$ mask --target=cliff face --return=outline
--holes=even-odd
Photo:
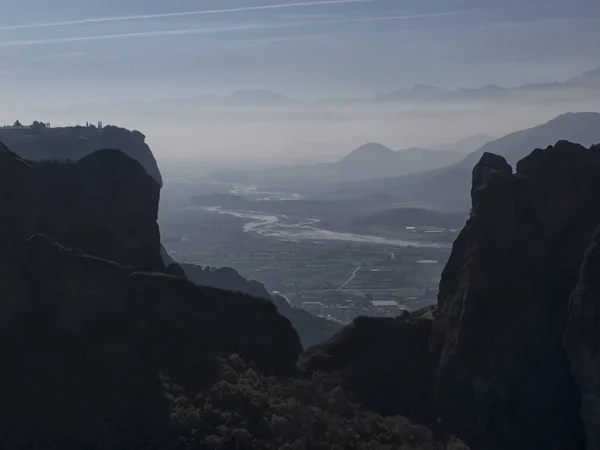
[[[162,259],[157,217],[160,187],[135,160],[116,150],[100,150],[73,163],[30,163],[3,147],[0,151],[0,198],[2,202],[0,242],[4,248],[2,265],[10,275],[4,277],[11,292],[27,292],[28,300],[7,296],[3,299],[7,312],[15,305],[51,321],[55,315],[65,321],[59,327],[84,330],[89,324],[85,321],[101,321],[104,314],[111,317],[120,315],[120,308],[127,308],[128,299],[138,298],[161,308],[160,301],[171,306],[163,311],[164,317],[181,314],[176,320],[209,321],[201,327],[214,338],[235,342],[237,333],[253,335],[246,327],[258,326],[251,318],[254,312],[271,314],[287,334],[292,336],[291,353],[281,352],[276,363],[288,368],[294,365],[300,346],[295,332],[270,301],[209,287],[200,287],[182,277],[141,274],[142,271],[167,272]],[[193,304],[193,297],[205,298],[220,297],[219,303],[204,305],[206,316],[194,317],[193,310],[186,313],[178,305]],[[251,351],[256,345],[277,348],[279,343],[266,338],[258,345],[247,342],[241,346],[243,351]],[[233,312],[231,324],[222,323],[215,329],[209,320],[224,319]],[[254,354],[253,362],[269,357],[269,348]],[[1,319],[6,322],[18,322],[18,317],[9,315]],[[235,317],[245,317],[250,320],[236,323]],[[276,328],[266,326],[262,332],[273,332]]]
[[[5,448],[177,448],[178,436],[170,417],[179,406],[166,399],[175,388],[192,398],[221,378],[217,357],[238,354],[244,362],[264,374],[286,374],[293,371],[301,346],[297,333],[271,302],[246,295],[199,286],[184,278],[155,272],[165,266],[160,261],[160,246],[156,217],[159,186],[136,162],[118,151],[99,151],[74,163],[29,163],[6,149],[0,149],[0,349],[4,364],[0,379],[0,435]],[[53,233],[60,242],[43,235],[38,232]],[[67,245],[84,251],[68,249]]]
[[[0,169],[2,205],[2,226],[5,232],[10,230],[25,239],[35,232],[51,236],[63,245],[81,249],[88,253],[124,264],[130,264],[141,270],[165,271],[165,267],[160,256],[160,235],[157,221],[160,187],[136,161],[117,150],[102,150],[87,156],[74,163],[39,162],[27,162],[5,147],[0,149]]]
[[[488,449],[583,448],[583,434],[579,411],[580,395],[572,377],[562,339],[567,323],[568,299],[577,281],[584,253],[595,228],[600,222],[600,151],[560,141],[555,146],[536,150],[518,163],[515,175],[502,157],[485,153],[473,172],[472,207],[471,217],[455,244],[448,264],[442,276],[438,301],[438,315],[432,327],[431,346],[439,362],[435,380],[436,408],[447,429],[466,439],[475,447]]]
[[[130,264],[141,270],[165,270],[160,253],[160,234],[157,221],[160,195],[160,187],[135,160],[117,150],[102,150],[93,153],[73,163],[53,163],[45,162],[32,164],[37,190],[39,212],[36,231],[51,236],[63,245],[81,249],[90,254],[125,264]]]
[[[28,237],[35,231],[37,219],[37,192],[33,170],[28,163],[9,150],[0,141],[0,232],[4,235],[12,235]]]
[[[585,148],[565,141],[553,146],[536,150],[517,164],[516,174],[502,156],[484,154],[472,173],[472,209],[470,218],[455,242],[441,278],[437,309],[395,319],[359,319],[325,343],[304,351],[299,360],[305,370],[340,373],[365,403],[383,413],[401,413],[466,440],[473,450],[519,450],[542,449],[575,450],[600,448],[600,359],[597,350],[600,340],[598,298],[600,291],[600,228],[597,232],[584,260],[584,255],[600,219],[600,147]]]
[[[145,142],[145,136],[139,132],[113,126],[106,126],[101,129],[77,126],[75,127],[51,128],[43,128],[0,129],[0,139],[14,152],[23,158],[32,161],[56,160],[63,161],[76,161],[100,149],[117,149],[139,162],[162,188],[162,178],[156,161],[149,147]]]
[[[588,450],[600,450],[600,296],[600,228],[598,228],[585,256],[577,286],[571,296],[569,312],[570,319],[565,339],[565,343],[571,364],[572,370],[582,395],[581,413],[586,432]]]

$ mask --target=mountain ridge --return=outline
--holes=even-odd
[[[359,147],[337,161],[333,162],[310,165],[283,166],[276,168],[253,171],[221,172],[214,174],[209,178],[232,182],[265,185],[271,184],[280,186],[309,184],[329,184],[339,182],[367,179],[376,177],[415,173],[432,168],[442,167],[450,163],[459,161],[463,155],[455,151],[436,150],[414,147],[398,150],[393,150],[379,143],[371,142]]]
[[[505,157],[512,165],[525,156],[529,148],[545,148],[562,139],[580,143],[586,147],[600,143],[600,113],[590,112],[579,112],[577,113],[565,113],[539,125],[511,133],[486,144],[481,148],[465,156],[460,162],[428,171],[397,177],[389,177],[355,182],[337,186],[333,190],[334,195],[347,196],[379,192],[401,192],[403,201],[412,200],[444,209],[459,210],[467,210],[469,202],[469,182],[473,166],[484,153],[493,153]]]
[[[331,98],[322,98],[315,101],[303,101],[265,88],[252,88],[240,89],[224,95],[206,94],[198,94],[180,97],[162,98],[147,101],[131,99],[110,102],[115,105],[125,105],[143,110],[152,105],[174,106],[179,108],[183,105],[200,108],[257,106],[274,107],[357,105],[401,102],[426,101],[454,101],[501,100],[511,97],[518,98],[523,96],[541,94],[558,94],[567,89],[573,94],[595,94],[600,84],[600,67],[572,77],[562,82],[535,82],[513,87],[494,85],[487,85],[476,87],[460,87],[453,89],[429,85],[417,84],[410,87],[396,89],[389,92],[361,97]],[[103,104],[99,102],[77,104],[83,111],[102,108]],[[46,109],[37,112],[45,113]]]

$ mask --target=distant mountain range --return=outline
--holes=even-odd
[[[388,196],[392,193],[402,203],[451,210],[463,210],[468,208],[470,200],[471,171],[483,153],[488,152],[504,156],[512,167],[535,148],[545,148],[561,140],[567,140],[587,147],[600,142],[600,113],[567,113],[538,126],[515,132],[488,143],[465,157],[459,162],[440,168],[420,173],[416,173],[405,176],[375,179],[343,184],[334,189],[332,193],[335,197],[351,198],[367,195],[375,196],[380,195]]]
[[[585,95],[596,93],[600,98],[600,68],[593,70],[571,78],[564,82],[531,83],[516,87],[507,87],[495,85],[487,85],[482,87],[450,89],[430,85],[420,84],[407,88],[363,98],[351,98],[323,99],[318,102],[323,105],[336,104],[369,103],[439,101],[495,101],[539,95],[548,95],[566,93],[573,96],[579,91]],[[215,103],[234,105],[239,104],[252,104],[270,106],[281,106],[303,104],[301,102],[268,90],[242,90],[225,97],[208,96]]]
[[[368,143],[356,149],[339,161],[312,165],[303,165],[287,166],[259,171],[225,172],[214,174],[212,178],[224,181],[265,185],[272,186],[304,186],[316,184],[327,184],[403,175],[443,167],[459,161],[463,158],[463,154],[450,150],[434,150],[414,147],[396,151],[377,143]]]
[[[514,99],[533,99],[537,97],[546,100],[562,100],[567,94],[569,99],[586,99],[600,97],[600,67],[563,82],[533,83],[517,87],[505,87],[494,85],[472,88],[449,89],[429,85],[419,84],[406,88],[367,97],[325,98],[315,102],[297,100],[267,89],[242,89],[227,95],[220,96],[209,94],[151,100],[135,100],[127,99],[111,102],[111,106],[119,106],[145,113],[157,110],[166,110],[172,113],[179,111],[212,108],[290,108],[299,107],[359,105],[370,104],[377,105],[391,103],[462,101],[466,102],[487,101],[502,101]],[[92,108],[98,110],[108,105],[100,103],[85,103],[87,104],[69,105],[69,111],[80,109],[87,112]],[[42,109],[38,112],[48,112]]]
[[[578,90],[587,95],[595,93],[600,97],[600,67],[563,82],[539,83],[526,84],[518,87],[505,87],[494,85],[488,85],[477,88],[467,88],[449,89],[428,85],[418,84],[408,88],[381,94],[368,98],[363,98],[327,100],[323,103],[337,103],[372,102],[379,103],[383,102],[448,101],[486,101],[493,100],[497,101],[510,99],[527,97],[531,95],[568,93],[575,96]]]
[[[321,99],[317,104],[326,105],[364,103],[383,103],[457,101],[498,101],[539,95],[548,96],[567,93],[571,96],[576,96],[578,92],[584,95],[597,94],[600,98],[600,67],[562,82],[531,83],[515,87],[507,87],[495,85],[487,85],[482,87],[449,89],[430,85],[418,84],[410,87],[368,97],[342,98],[329,98]],[[158,102],[191,102],[199,104],[231,106],[289,106],[307,104],[302,102],[269,90],[259,89],[250,89],[237,91],[225,97],[220,97],[208,95],[168,100],[162,100]]]

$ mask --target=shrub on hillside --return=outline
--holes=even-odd
[[[405,417],[382,417],[353,402],[336,378],[329,375],[315,374],[312,379],[300,378],[282,380],[263,376],[245,364],[239,356],[233,355],[227,359],[221,359],[221,380],[192,398],[181,388],[164,379],[172,409],[172,419],[181,437],[182,448],[189,450],[212,449],[279,449],[290,450],[397,449],[406,450],[413,449],[432,450],[436,447],[432,432],[423,426],[411,424]]]

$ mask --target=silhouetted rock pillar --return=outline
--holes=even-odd
[[[581,408],[581,414],[586,431],[587,445],[587,450],[600,450],[600,228],[598,228],[587,252],[581,270],[579,281],[571,296],[569,312],[569,323],[565,338],[565,344],[570,361],[573,373],[582,393]]]

